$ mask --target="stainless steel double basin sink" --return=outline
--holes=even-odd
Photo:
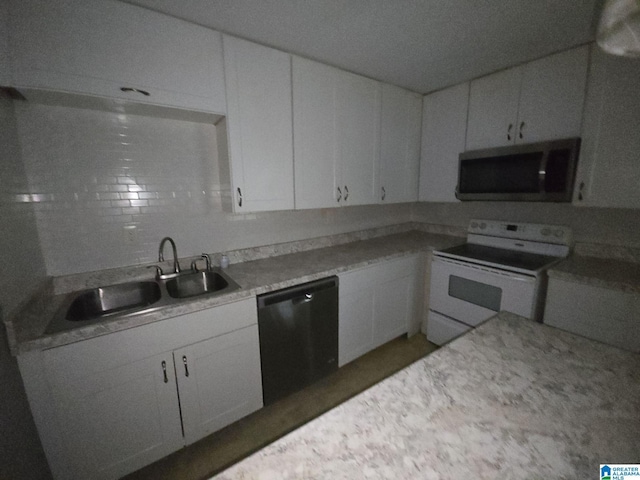
[[[217,295],[240,289],[239,285],[219,269],[215,268],[206,271],[181,273],[169,279],[132,282],[106,286],[85,290],[72,294],[65,300],[54,318],[44,332],[49,334],[76,328],[82,325],[97,323],[108,318],[136,315],[153,311],[166,306],[178,304],[194,297]]]

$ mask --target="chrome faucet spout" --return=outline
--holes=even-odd
[[[165,237],[160,242],[158,258],[159,262],[164,262],[164,253],[163,255],[164,246],[167,241],[171,244],[174,261],[174,273],[180,273],[180,266],[178,260],[177,250],[176,245],[173,239],[169,237]]]

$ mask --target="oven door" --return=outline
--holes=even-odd
[[[536,277],[434,256],[431,269],[430,303],[428,308],[471,326],[475,326],[499,312],[504,310],[532,319],[535,311],[537,281]]]

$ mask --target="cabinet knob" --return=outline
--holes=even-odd
[[[243,202],[243,198],[242,193],[240,187],[238,187],[237,190],[237,196],[238,206],[241,207],[242,207]]]
[[[345,184],[344,189],[345,192],[344,199],[346,202],[349,196],[349,193],[348,188]]]
[[[383,202],[384,201],[386,197],[386,192],[384,187],[381,187],[382,194],[381,198]]]
[[[512,139],[511,136],[511,131],[513,127],[513,125],[511,122],[508,126],[507,135],[507,139],[510,141]]]
[[[150,96],[150,93],[147,91],[135,88],[127,87],[122,87],[119,89],[123,92],[128,93],[130,92],[135,93],[139,93],[145,96]]]
[[[523,139],[523,129],[525,125],[525,123],[523,120],[520,124],[519,129],[519,138],[522,139]]]
[[[337,202],[340,202],[342,198],[342,192],[340,187],[338,185],[337,190],[338,193]]]
[[[185,372],[185,376],[188,377],[189,377],[189,375],[188,364],[186,355],[185,354],[182,358],[184,366]]]
[[[162,361],[161,364],[163,372],[164,379],[164,383],[168,383],[168,379],[166,365],[166,361]]]

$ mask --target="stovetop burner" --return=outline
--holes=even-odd
[[[510,267],[519,271],[524,271],[535,273],[560,260],[558,257],[492,247],[468,243],[437,252],[438,256],[445,256],[451,258],[458,258],[472,262],[501,268]]]
[[[557,225],[535,224],[482,220],[471,220],[468,229],[467,243],[440,251],[433,252],[436,256],[449,258],[463,262],[487,266],[536,276],[550,266],[568,255],[571,233],[569,228]]]

